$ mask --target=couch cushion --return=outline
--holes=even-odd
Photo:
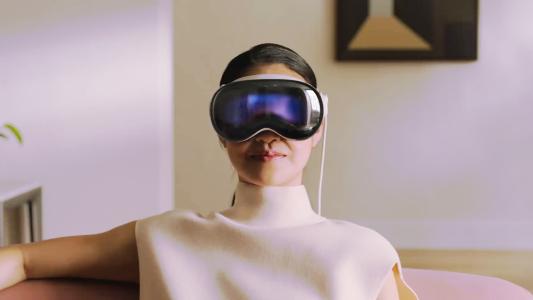
[[[429,299],[434,300],[505,300],[533,300],[533,295],[524,288],[505,280],[499,278],[472,274],[446,271],[408,268],[403,268],[404,279],[417,294],[421,300]]]

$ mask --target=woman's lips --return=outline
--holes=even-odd
[[[261,161],[271,161],[273,160],[282,158],[286,156],[287,155],[278,152],[272,151],[267,151],[269,152],[254,153],[250,154],[249,157],[250,158],[254,160]]]

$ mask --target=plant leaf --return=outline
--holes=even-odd
[[[1,133],[0,132],[0,137],[7,139],[7,136],[5,134]]]
[[[20,144],[24,143],[23,142],[23,139],[21,134],[19,130],[12,124],[8,123],[7,123],[3,125],[5,127],[11,131]]]

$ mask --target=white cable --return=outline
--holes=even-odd
[[[327,119],[325,119],[324,126],[324,131],[322,149],[321,159],[320,172],[319,184],[318,191],[318,203],[317,207],[318,213],[321,217],[321,198],[322,192],[323,174],[324,166],[325,154],[325,150],[327,131]]]
[[[322,150],[321,157],[320,172],[318,189],[317,206],[317,211],[320,216],[322,215],[321,212],[321,200],[322,190],[323,176],[325,156],[326,148],[327,126],[328,103],[328,96],[325,94],[321,93],[321,97],[323,101],[324,115],[324,131],[322,143]]]

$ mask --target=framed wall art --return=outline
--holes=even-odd
[[[336,59],[341,60],[477,60],[478,0],[337,0],[336,17]]]

